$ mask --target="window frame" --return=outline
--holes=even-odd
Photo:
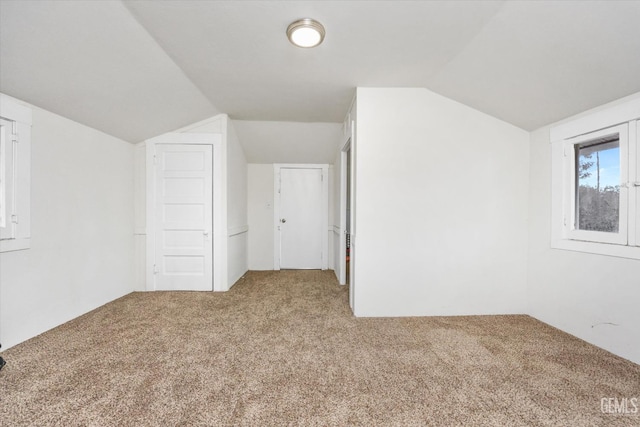
[[[8,204],[7,189],[8,185],[7,178],[7,160],[8,150],[6,147],[5,122],[10,123],[0,118],[0,228],[6,227],[7,221],[7,211],[8,213],[7,204]]]
[[[619,125],[563,140],[564,147],[563,151],[564,163],[563,172],[567,175],[563,177],[564,184],[568,186],[565,190],[565,201],[563,220],[563,235],[565,239],[602,243],[628,245],[628,220],[629,216],[628,197],[628,188],[623,184],[628,182],[628,165],[629,161],[628,152],[629,141],[628,134],[628,123]],[[577,195],[575,147],[586,142],[617,133],[619,140],[620,185],[619,190],[619,228],[617,233],[583,230],[576,228],[577,216]]]
[[[590,114],[585,114],[573,120],[564,122],[550,129],[550,137],[552,160],[552,204],[551,244],[552,248],[634,259],[640,259],[640,137],[639,133],[640,113],[640,96],[635,95],[633,99],[621,102],[613,106],[603,108]],[[575,145],[612,133],[620,132],[620,217],[619,232],[615,233],[581,230],[575,230],[575,151]]]
[[[30,177],[32,109],[13,98],[0,93],[0,117],[3,121],[4,135],[4,153],[1,167],[4,173],[4,224],[0,238],[0,253],[28,249],[30,248]],[[11,150],[7,150],[8,144],[11,144]],[[6,188],[8,184],[12,188]],[[6,154],[10,151],[10,155]]]
[[[633,210],[635,206],[635,221],[632,217],[629,221],[629,235],[635,245],[640,247],[640,119],[629,122],[629,134],[635,136],[635,144],[630,147],[629,154],[630,158],[629,171],[630,181],[629,196],[629,203]],[[635,180],[630,179],[635,176]]]

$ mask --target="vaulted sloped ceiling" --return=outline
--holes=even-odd
[[[137,142],[213,115],[220,113],[119,1],[10,1],[0,0],[0,91],[79,122],[131,142]]]
[[[341,122],[357,87],[425,87],[529,131],[595,106],[640,91],[640,1],[199,1],[91,0],[0,1],[0,91],[134,143],[224,111],[234,119],[251,121],[252,134],[260,122]],[[300,17],[312,17],[323,23],[328,33],[323,44],[315,49],[297,49],[286,40],[286,25]]]
[[[133,1],[125,3],[133,14],[209,99],[233,117],[251,120],[272,120],[342,122],[357,86],[423,86],[482,29],[499,9],[501,3],[483,2],[322,1],[310,2],[298,1],[186,2],[162,2]],[[325,25],[327,33],[324,43],[316,49],[300,49],[291,45],[284,34],[288,24],[302,17],[312,17]]]

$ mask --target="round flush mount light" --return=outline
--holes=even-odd
[[[287,37],[293,44],[299,47],[308,48],[314,47],[322,43],[325,35],[325,28],[318,22],[309,18],[305,18],[296,21],[290,24],[287,29]]]

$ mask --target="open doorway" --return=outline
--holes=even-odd
[[[340,240],[338,256],[339,268],[339,279],[341,284],[345,284],[349,286],[349,304],[353,311],[354,304],[354,263],[355,259],[354,244],[354,190],[353,167],[354,160],[352,138],[350,138],[343,146],[341,150],[340,185]]]
[[[345,170],[346,180],[346,205],[345,228],[345,252],[343,255],[345,258],[345,284],[350,286],[350,267],[351,235],[351,147],[349,143],[346,153],[346,166]]]

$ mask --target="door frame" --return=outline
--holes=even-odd
[[[156,291],[156,283],[154,271],[156,256],[156,226],[155,219],[156,185],[155,173],[156,157],[156,144],[187,145],[211,145],[213,158],[212,166],[213,192],[212,215],[212,238],[213,252],[212,256],[213,280],[213,291],[224,291],[226,264],[226,235],[224,231],[226,227],[226,206],[223,206],[223,197],[224,177],[222,149],[222,134],[204,133],[169,133],[146,140],[146,268],[146,291]]]
[[[341,147],[340,156],[340,197],[339,201],[340,205],[339,209],[340,219],[340,239],[339,250],[342,252],[339,258],[340,274],[338,279],[340,284],[346,284],[346,241],[347,203],[347,182],[349,181],[350,198],[349,202],[350,208],[349,220],[350,224],[350,251],[349,288],[349,305],[353,312],[355,305],[355,282],[356,278],[355,271],[356,250],[355,246],[356,242],[356,172],[356,129],[355,120],[351,120],[351,112],[347,119],[347,126],[346,139]],[[347,181],[347,152],[350,150],[350,163],[349,167],[350,179]]]
[[[333,231],[329,229],[328,220],[328,211],[329,207],[328,198],[328,187],[329,176],[328,172],[329,168],[328,164],[274,164],[274,215],[273,219],[274,241],[274,259],[273,270],[280,270],[281,247],[280,224],[279,220],[280,216],[280,169],[320,169],[322,176],[322,204],[324,208],[321,215],[322,227],[322,259],[321,265],[322,270],[328,270],[328,233]]]
[[[351,138],[349,137],[342,147],[340,154],[340,181],[339,230],[339,253],[338,257],[339,269],[339,284],[343,285],[346,284],[346,246],[347,232],[346,228],[347,218],[347,163],[347,153],[351,148]]]

